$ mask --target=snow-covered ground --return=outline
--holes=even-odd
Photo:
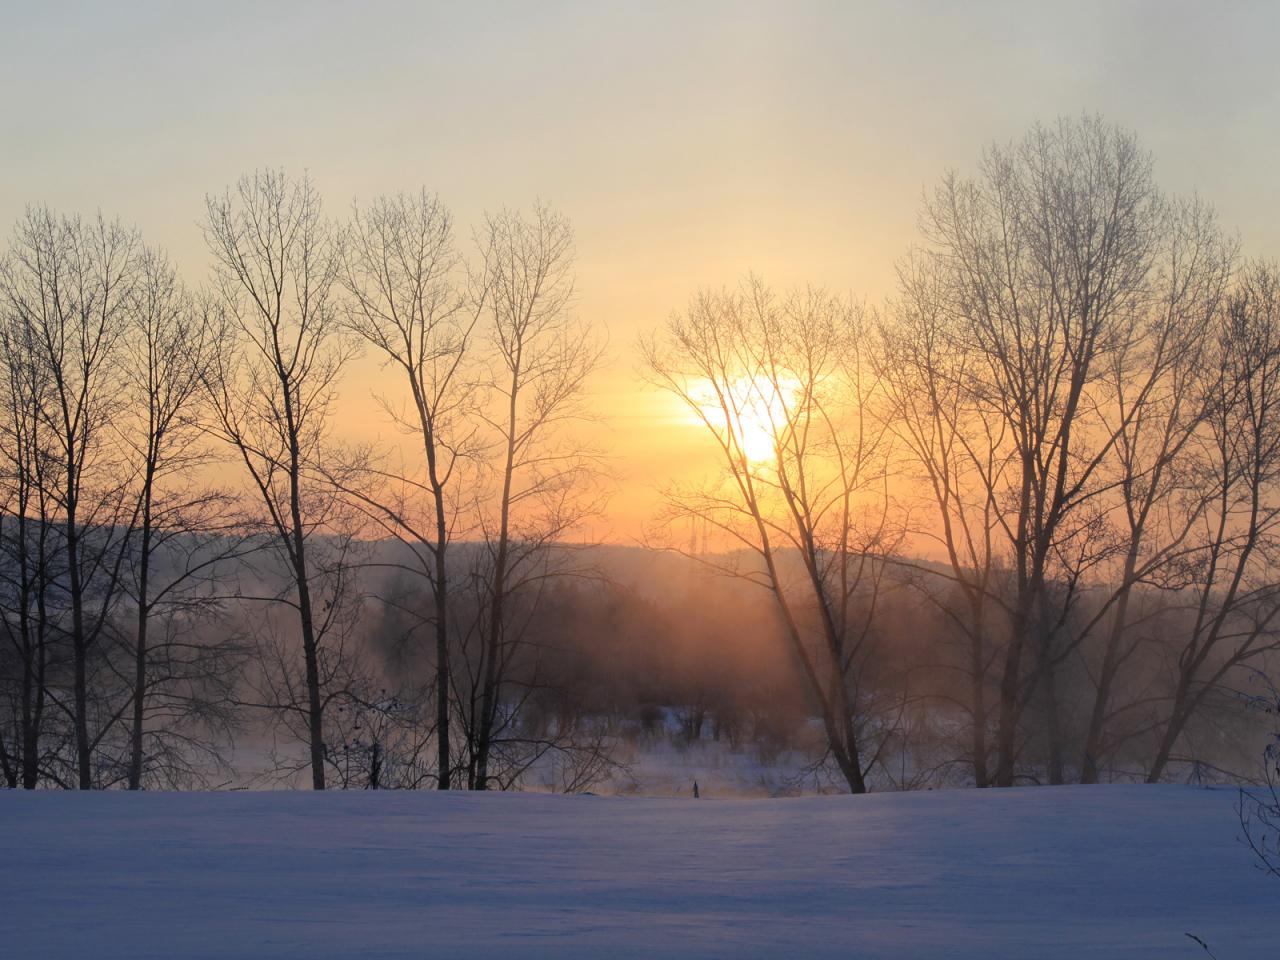
[[[1280,882],[1260,874],[1240,841],[1233,790],[1183,787],[1105,786],[775,799],[680,799],[407,793],[88,794],[0,792],[0,956],[14,960],[141,958],[480,958],[769,957],[790,958],[1205,958],[1185,932],[1203,937],[1220,960],[1274,957],[1280,954]]]

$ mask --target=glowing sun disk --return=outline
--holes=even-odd
[[[744,376],[720,385],[720,391],[708,380],[690,393],[700,413],[717,432],[730,437],[732,444],[752,463],[765,463],[775,459],[778,435],[784,430],[799,385],[786,382],[775,382],[769,378],[759,376],[752,378]]]

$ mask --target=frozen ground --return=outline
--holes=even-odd
[[[816,958],[1200,958],[1206,955],[1183,932],[1204,937],[1220,960],[1274,957],[1280,952],[1280,882],[1259,873],[1238,837],[1234,791],[1175,787],[1105,786],[778,799],[678,799],[405,793],[40,794],[0,791],[0,954],[7,958],[156,958],[505,958],[745,957]]]

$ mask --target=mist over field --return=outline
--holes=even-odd
[[[526,645],[510,674],[525,700],[508,733],[511,764],[522,772],[508,785],[528,790],[690,796],[696,780],[703,796],[788,796],[841,791],[825,753],[821,724],[812,714],[776,609],[759,585],[718,573],[711,565],[732,566],[744,575],[759,567],[747,554],[712,553],[694,556],[639,547],[564,546],[558,564],[575,572],[544,592],[526,625]],[[372,787],[370,762],[377,743],[379,788],[429,786],[430,710],[422,710],[436,668],[429,644],[430,613],[402,568],[410,553],[401,543],[360,543],[360,613],[347,640],[351,691],[336,701],[336,786]],[[939,564],[906,559],[893,573],[882,604],[886,673],[898,715],[887,730],[876,788],[890,790],[972,786],[963,700],[964,637],[939,612],[921,604],[921,590],[942,575]],[[198,787],[275,789],[305,784],[300,755],[261,704],[263,665],[242,658],[230,698],[240,706],[217,756],[202,757],[154,785],[168,789]],[[1178,782],[1223,784],[1255,778],[1268,729],[1252,699],[1224,696],[1191,735],[1198,752],[1168,777]],[[242,595],[280,590],[288,574],[261,558],[223,587],[222,612],[193,634],[248,639],[264,628],[264,604],[245,601]],[[1166,665],[1158,648],[1134,665],[1135,687],[1115,691],[1121,700],[1149,695]],[[1136,737],[1108,777],[1140,782],[1154,737]],[[285,618],[275,626],[280,658],[300,657],[298,636]],[[1045,744],[1028,743],[1027,783],[1045,779]],[[457,545],[459,580],[483,548],[475,543]],[[1075,675],[1064,686],[1068,697],[1084,699],[1087,676]],[[1084,720],[1077,711],[1065,736],[1079,750]],[[797,557],[788,557],[788,578],[804,576]],[[1262,696],[1261,681],[1249,678],[1245,690]],[[458,618],[475,615],[459,603]]]

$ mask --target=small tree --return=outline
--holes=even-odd
[[[1270,875],[1280,877],[1280,728],[1275,728],[1262,756],[1263,779],[1260,787],[1240,789],[1237,809],[1245,839],[1253,851],[1263,869]],[[1261,681],[1266,689],[1264,693],[1251,699],[1251,705],[1272,720],[1273,728],[1280,717],[1280,693],[1263,674],[1255,674],[1255,678]]]

